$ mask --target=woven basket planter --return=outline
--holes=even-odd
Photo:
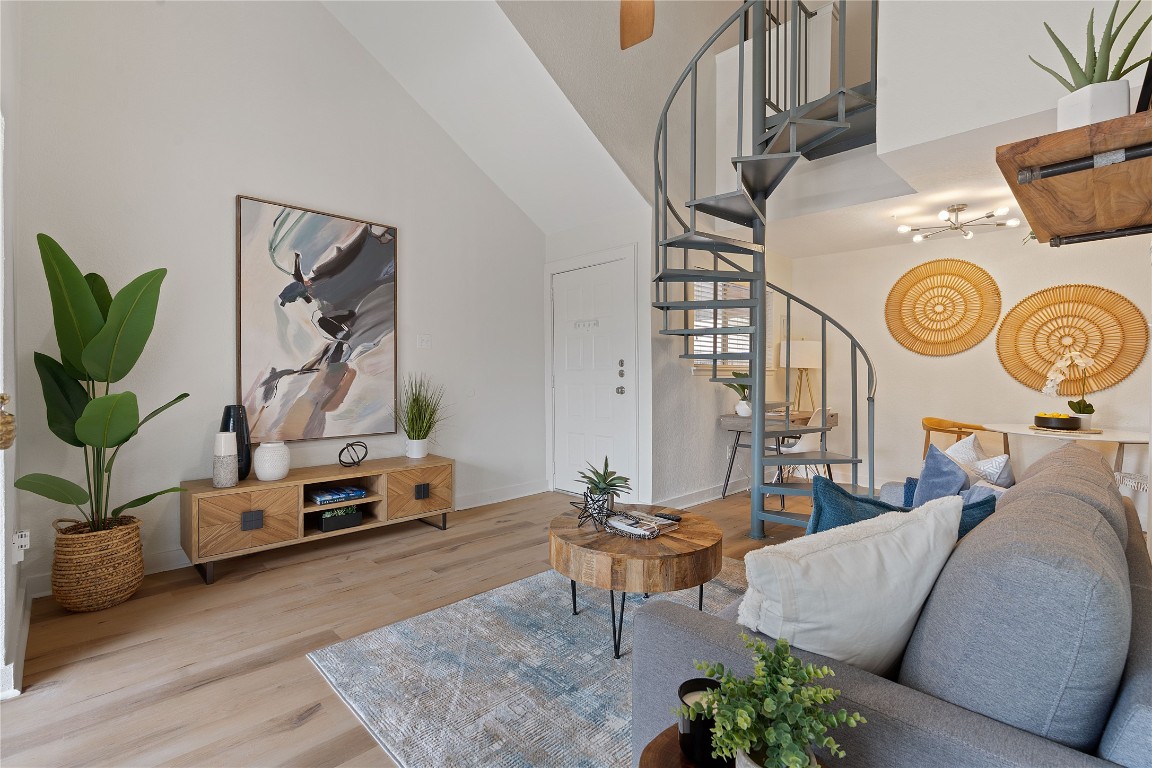
[[[51,580],[53,596],[62,607],[73,612],[89,612],[102,610],[124,602],[136,592],[143,580],[143,559],[139,519],[127,515],[119,517],[112,528],[90,533],[88,523],[64,519],[53,521],[53,527],[57,530]]]

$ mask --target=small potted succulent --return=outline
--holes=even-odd
[[[846,754],[828,731],[842,725],[853,727],[868,722],[857,712],[850,714],[845,710],[829,711],[824,708],[839,696],[839,690],[820,686],[816,681],[835,674],[830,668],[805,664],[791,654],[788,642],[780,638],[771,649],[762,639],[741,635],[756,661],[752,675],[741,678],[719,663],[697,662],[695,667],[720,683],[692,703],[680,708],[680,716],[713,718],[712,743],[714,757],[735,757],[737,768],[752,766],[800,768],[818,765],[811,747],[820,746],[839,759]]]
[[[730,375],[737,381],[729,382],[723,382],[724,386],[729,388],[736,392],[740,398],[735,409],[736,414],[744,417],[751,416],[752,410],[749,399],[749,395],[751,389],[749,385],[741,382],[740,379],[750,379],[748,372],[734,372]]]
[[[614,499],[622,493],[631,491],[630,478],[620,475],[609,469],[609,459],[605,456],[603,470],[599,469],[588,463],[589,472],[582,471],[578,473],[581,482],[585,483],[587,489],[584,493],[585,504],[601,508],[605,510],[611,510],[614,506]]]
[[[1145,57],[1129,65],[1128,60],[1141,36],[1152,21],[1150,16],[1137,28],[1126,45],[1119,40],[1121,32],[1140,4],[1138,0],[1116,25],[1119,2],[1115,0],[1101,37],[1097,43],[1094,28],[1094,10],[1090,13],[1086,30],[1087,44],[1084,59],[1082,64],[1046,22],[1044,26],[1062,56],[1069,73],[1068,79],[1029,55],[1031,61],[1054,78],[1071,93],[1057,102],[1057,130],[1061,131],[1129,114],[1129,84],[1123,77],[1148,61],[1150,57]],[[1114,50],[1119,52],[1114,64],[1112,60]]]

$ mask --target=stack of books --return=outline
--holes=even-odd
[[[610,532],[630,538],[651,539],[661,534],[678,528],[678,524],[674,521],[656,517],[640,512],[631,511],[626,513],[608,516],[607,525]]]
[[[312,503],[324,505],[350,501],[367,496],[367,490],[354,486],[341,486],[339,487],[330,487],[309,489],[307,495]]]

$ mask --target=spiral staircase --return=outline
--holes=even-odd
[[[809,516],[784,509],[784,496],[811,495],[811,483],[784,475],[784,466],[848,467],[851,483],[840,483],[856,493],[874,493],[875,413],[876,374],[869,356],[854,336],[827,313],[765,279],[766,203],[800,159],[816,160],[875,142],[875,54],[877,3],[837,1],[830,49],[829,92],[809,98],[813,54],[808,25],[817,14],[799,0],[748,0],[711,35],[679,77],[662,111],[654,145],[655,307],[663,312],[662,334],[682,338],[684,359],[710,361],[712,382],[733,381],[720,367],[747,364],[752,413],[750,491],[751,501],[750,536],[762,539],[766,522],[806,526]],[[782,300],[784,337],[790,340],[794,321],[811,330],[818,326],[825,372],[831,353],[850,378],[848,407],[839,404],[840,422],[850,429],[847,452],[829,451],[827,408],[820,424],[788,430],[793,434],[820,433],[819,450],[785,454],[765,450],[766,372],[769,359],[768,293],[778,309]],[[721,45],[731,45],[733,29],[741,46],[735,89],[736,126],[733,190],[698,198],[700,84],[701,61]],[[870,80],[850,88],[846,85],[850,6],[870,10]],[[687,114],[687,152],[669,153],[671,116],[675,107],[677,116]],[[788,345],[784,345],[777,375],[783,374],[783,392],[790,392],[795,378]],[[686,201],[670,192],[670,167],[679,179],[687,177]],[[734,325],[721,319],[734,310],[747,311],[747,324]],[[747,285],[747,297],[734,298],[721,285]],[[821,376],[820,403],[828,403],[828,375]],[[792,404],[784,405],[784,423],[790,423]],[[699,312],[711,316],[711,322],[694,323]],[[867,467],[867,485],[860,483],[861,464]],[[746,344],[732,344],[735,337],[748,340]]]

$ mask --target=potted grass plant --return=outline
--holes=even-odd
[[[1116,0],[1098,42],[1094,28],[1094,10],[1090,12],[1086,32],[1086,51],[1082,63],[1046,22],[1044,26],[1061,55],[1068,70],[1068,78],[1030,56],[1031,61],[1054,78],[1070,92],[1057,102],[1057,130],[1061,131],[1128,115],[1130,103],[1130,88],[1124,76],[1150,61],[1150,57],[1142,58],[1131,64],[1127,63],[1137,43],[1152,20],[1149,15],[1124,44],[1119,37],[1140,4],[1138,0],[1117,25],[1116,20],[1119,4]]]
[[[406,456],[410,458],[422,458],[428,455],[428,444],[431,434],[444,419],[443,405],[444,389],[443,385],[434,385],[428,377],[422,374],[409,374],[401,390],[396,410],[396,421],[407,437]]]
[[[37,351],[34,360],[47,410],[48,427],[63,443],[83,450],[86,486],[52,474],[31,472],[16,480],[15,487],[76,508],[83,520],[61,519],[52,523],[57,532],[52,571],[52,592],[58,603],[72,611],[97,611],[127,600],[139,586],[144,575],[139,519],[123,513],[143,506],[160,495],[181,491],[174,486],[113,506],[113,472],[122,448],[147,422],[188,396],[185,392],[140,418],[137,394],[130,391],[111,393],[111,385],[124,379],[137,363],[153,329],[165,269],[152,270],[134,279],[112,297],[105,279],[95,273],[83,274],[59,244],[44,233],[36,236],[48,285],[60,360]]]
[[[772,648],[761,639],[741,636],[756,661],[751,676],[739,677],[719,663],[697,662],[695,667],[720,684],[707,690],[690,705],[681,705],[680,714],[691,719],[711,717],[713,757],[735,758],[737,768],[760,766],[767,768],[804,768],[818,765],[812,747],[819,746],[840,759],[846,755],[828,731],[842,725],[853,727],[867,722],[858,712],[850,714],[844,710],[830,711],[825,708],[839,696],[839,691],[819,685],[818,680],[835,675],[832,669],[804,663],[791,654],[788,642],[780,638]]]

